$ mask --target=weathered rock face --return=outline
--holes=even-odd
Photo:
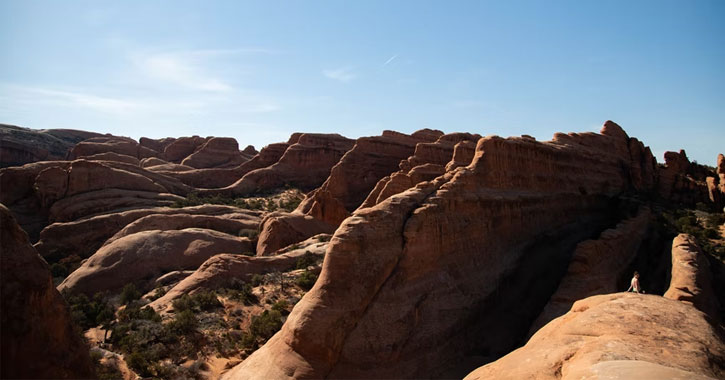
[[[180,164],[196,168],[235,167],[247,161],[240,152],[237,141],[233,138],[211,137],[193,153],[184,159]]]
[[[719,153],[717,161],[717,172],[719,179],[719,185],[720,193],[722,194],[721,198],[725,201],[725,156]]]
[[[197,136],[193,136],[191,137],[182,137],[175,140],[166,146],[164,150],[164,156],[167,161],[175,163],[181,163],[183,159],[184,159],[193,153],[207,141],[208,139]]]
[[[260,222],[259,212],[243,210],[228,206],[212,205],[202,205],[180,209],[163,207],[124,211],[96,216],[62,223],[54,223],[43,229],[40,233],[40,239],[35,245],[36,250],[45,258],[62,258],[75,254],[83,258],[89,257],[109,239],[123,229],[127,231],[123,235],[127,235],[131,231],[137,232],[151,228],[167,230],[194,227],[209,228],[212,224],[217,225],[214,221],[209,222],[207,218],[214,218],[223,219],[220,224],[227,226],[225,220],[230,220],[232,224],[240,223],[245,228],[257,229]],[[185,218],[187,215],[198,216],[204,216],[201,220]],[[142,223],[134,224],[138,220],[147,216],[152,217]],[[169,224],[163,224],[170,221],[161,216],[169,216],[173,221]],[[162,225],[155,224],[163,220]],[[233,232],[236,236],[239,230]],[[222,232],[228,232],[218,229]]]
[[[630,139],[617,125],[606,125],[601,134],[557,134],[553,141],[541,143],[525,138],[486,137],[478,141],[474,162],[391,197],[373,207],[359,209],[339,227],[329,245],[320,277],[315,285],[295,307],[282,328],[270,341],[227,374],[226,378],[398,378],[431,376],[471,349],[495,354],[511,349],[521,340],[516,331],[525,330],[553,292],[577,243],[588,238],[613,221],[611,199],[633,187],[627,168],[631,167]]]
[[[161,275],[176,270],[195,269],[210,257],[220,253],[240,253],[253,251],[254,247],[248,239],[235,237],[212,230],[191,228],[182,230],[160,231],[156,230],[139,232],[116,240],[100,249],[59,285],[58,289],[76,293],[94,294],[100,291],[117,291],[129,283],[136,283],[141,290],[151,284],[145,283],[152,281]]]
[[[665,166],[659,168],[659,181],[657,191],[661,198],[674,202],[692,206],[699,202],[710,202],[706,180],[703,174],[705,171],[703,167],[699,165],[692,164],[687,157],[685,151],[683,149],[679,153],[673,152],[665,152]]]
[[[140,145],[134,140],[126,137],[110,136],[103,136],[90,138],[75,145],[72,149],[69,155],[69,159],[74,160],[80,158],[88,157],[97,154],[101,154],[111,152],[141,159],[151,157],[158,156],[160,153]]]
[[[178,298],[185,294],[190,294],[202,288],[213,289],[227,285],[234,280],[250,281],[253,274],[262,274],[277,271],[283,272],[295,268],[298,260],[308,254],[324,256],[328,243],[326,239],[330,235],[318,235],[298,244],[298,248],[275,256],[265,257],[250,257],[241,255],[225,254],[216,255],[205,262],[192,274],[186,277],[163,296],[149,305],[157,310],[166,310],[173,300]]]
[[[19,166],[29,163],[39,161],[64,160],[72,147],[79,142],[94,137],[102,136],[97,133],[66,129],[56,129],[36,130],[10,125],[0,124],[0,168],[11,166]]]
[[[139,140],[140,145],[155,151],[158,152],[164,152],[167,146],[174,142],[177,139],[166,137],[168,138],[157,139],[153,139],[145,137],[141,137]]]
[[[324,233],[330,233],[334,232],[335,228],[326,223],[309,216],[297,213],[283,213],[277,212],[267,215],[263,220],[261,226],[261,232],[259,236],[256,250],[257,256],[265,256],[270,255],[282,248],[294,243],[300,242],[312,236]]]
[[[576,302],[570,312],[546,325],[533,336],[526,345],[498,360],[472,372],[464,379],[601,379],[605,378],[628,379],[716,379],[725,377],[725,370],[722,366],[722,359],[725,355],[725,346],[714,329],[699,312],[687,304],[658,296],[627,293],[618,293],[592,297]]]
[[[222,194],[234,196],[246,195],[255,192],[279,188],[285,185],[289,185],[307,191],[319,187],[329,175],[332,168],[354,144],[355,141],[336,134],[319,134],[305,133],[296,137],[294,134],[290,141],[296,140],[285,151],[279,161],[268,167],[251,171],[233,184],[223,189],[208,190],[208,194]]]
[[[2,365],[0,372],[2,378],[44,378],[71,379],[94,378],[93,369],[86,345],[73,330],[69,311],[62,297],[53,286],[48,265],[37,253],[30,244],[26,233],[22,231],[7,208],[0,204],[0,232],[1,236],[0,263],[1,335]]]
[[[673,240],[672,249],[672,274],[670,286],[664,297],[687,303],[707,314],[715,320],[719,320],[718,312],[719,308],[717,298],[713,291],[710,267],[707,259],[696,242],[693,236],[685,234],[680,234]]]
[[[176,178],[188,185],[205,189],[210,189],[228,186],[239,180],[244,175],[253,170],[267,167],[274,164],[281,158],[288,146],[288,143],[277,143],[266,146],[257,154],[249,160],[234,168],[214,169],[194,169],[186,166],[176,167],[161,166],[153,167],[150,170]]]
[[[617,289],[623,279],[631,274],[626,271],[636,255],[641,243],[645,239],[650,221],[651,213],[649,209],[641,209],[637,216],[626,220],[618,224],[615,228],[606,230],[596,239],[584,241],[578,244],[572,258],[566,275],[542,312],[529,329],[532,334],[552,320],[568,312],[576,301],[595,295],[613,293],[624,289]]]
[[[405,159],[412,155],[416,148],[416,144],[430,140],[423,140],[443,133],[439,131],[431,131],[418,134],[421,138],[385,131],[382,136],[366,137],[357,140],[354,147],[344,155],[340,161],[333,167],[327,180],[299,206],[298,210],[319,220],[324,221],[333,226],[338,226],[344,219],[362,203],[366,196],[379,180],[397,169],[400,161]]]
[[[370,207],[381,202],[391,196],[402,192],[422,181],[428,181],[446,172],[447,168],[453,169],[459,166],[468,165],[472,160],[476,142],[480,139],[480,135],[465,133],[454,133],[440,136],[434,142],[417,144],[414,154],[399,164],[400,170],[379,180],[372,191],[367,196],[360,208]],[[455,146],[459,143],[465,143],[459,147],[458,158],[454,154]],[[457,158],[461,164],[454,163]],[[467,163],[462,161],[468,159]]]
[[[139,165],[140,162],[137,158],[125,155],[112,152],[108,152],[104,153],[100,153],[85,157],[84,158],[85,160],[94,161],[113,161],[122,162],[134,165]]]

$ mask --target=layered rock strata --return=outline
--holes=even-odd
[[[493,352],[512,348],[520,341],[515,332],[525,330],[530,322],[554,290],[562,273],[576,244],[611,224],[611,199],[633,187],[630,169],[632,165],[631,139],[615,123],[607,122],[600,133],[557,134],[551,142],[540,143],[526,138],[487,137],[479,140],[473,162],[387,199],[373,207],[359,209],[339,227],[329,245],[319,280],[293,310],[280,332],[224,378],[341,378],[422,377],[442,370],[439,363],[451,363],[471,349]],[[516,309],[510,309],[497,297],[501,292],[517,300]],[[521,279],[513,284],[505,282],[512,277]],[[553,271],[543,264],[556,264]]]
[[[65,129],[54,129],[36,130],[10,125],[0,124],[0,168],[12,166],[19,166],[29,163],[40,161],[62,160],[66,158],[73,146],[79,142],[94,137],[100,137],[102,134],[77,130]]]
[[[692,235],[680,234],[672,241],[672,274],[669,288],[663,297],[687,303],[710,316],[717,321],[720,316],[718,315],[719,305],[712,286],[712,276],[709,263],[705,255],[700,248]]]

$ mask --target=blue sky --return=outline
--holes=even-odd
[[[556,131],[598,131],[604,120],[612,119],[650,146],[661,163],[663,151],[685,149],[691,159],[714,166],[717,153],[725,151],[725,1],[336,1],[61,1],[1,0],[0,5],[0,121],[34,128],[76,128],[139,138],[192,135],[235,136],[241,147],[283,141],[294,131],[336,132],[352,138],[380,134],[385,128],[409,133],[424,127],[505,136],[528,134],[547,141]]]

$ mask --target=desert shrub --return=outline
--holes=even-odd
[[[68,276],[68,270],[65,265],[59,263],[55,263],[50,266],[52,277],[59,277],[64,278]]]
[[[283,299],[274,303],[272,307],[272,310],[280,312],[283,316],[289,314],[288,307],[289,309],[290,303]]]
[[[293,211],[298,207],[302,200],[301,198],[293,198],[289,200],[285,202],[286,201],[281,201],[280,204],[280,208],[281,208],[286,211],[289,212]]]
[[[250,282],[253,287],[256,287],[261,285],[264,281],[264,276],[263,276],[260,274],[254,274],[251,278]]]
[[[207,291],[200,291],[196,293],[192,296],[196,303],[202,311],[206,311],[223,306],[218,299],[216,293],[213,291],[209,290]]]
[[[140,291],[136,287],[132,282],[123,287],[120,297],[121,304],[126,305],[132,301],[140,299],[142,295]]]
[[[267,199],[265,206],[265,209],[268,211],[275,211],[278,207],[278,205],[271,199]]]
[[[296,263],[296,269],[305,269],[310,266],[315,265],[317,262],[317,257],[313,254],[308,251],[306,251],[303,256],[298,259]]]
[[[158,299],[162,297],[166,294],[166,290],[162,287],[160,287],[155,290],[153,294],[149,297],[151,301],[153,301]]]
[[[266,310],[258,316],[253,316],[250,326],[250,333],[254,336],[262,338],[265,341],[273,336],[282,326],[282,316],[280,312],[276,310]]]
[[[146,320],[156,322],[161,322],[161,317],[156,313],[154,309],[149,306],[141,307],[141,305],[135,302],[128,305],[122,310],[118,312],[118,318],[119,322],[123,323],[128,322],[135,320]]]
[[[171,334],[176,336],[189,334],[196,331],[198,327],[198,321],[193,311],[189,310],[184,310],[176,315],[176,316],[173,320],[166,324],[167,329]]]
[[[330,235],[321,235],[317,237],[318,242],[325,242],[330,241],[331,237]]]
[[[141,376],[146,377],[150,377],[152,374],[149,369],[149,363],[146,359],[142,353],[135,351],[126,356],[125,360],[128,366]]]
[[[716,229],[724,223],[725,223],[725,214],[723,213],[711,213],[713,214],[709,214],[706,218],[706,223],[708,227]]]
[[[84,330],[101,325],[108,325],[115,317],[113,309],[106,300],[103,294],[98,293],[90,300],[85,294],[71,295],[64,294],[69,305],[72,318],[75,323]]]
[[[305,270],[296,280],[297,285],[304,290],[310,290],[314,285],[316,281],[318,276],[313,271]]]
[[[706,228],[704,231],[704,236],[709,239],[718,239],[720,236],[719,232],[716,230],[712,228]]]
[[[238,279],[233,279],[226,291],[227,295],[232,299],[241,302],[246,305],[250,305],[255,304],[259,302],[258,298],[253,294],[251,285],[242,281]]]

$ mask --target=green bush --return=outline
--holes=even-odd
[[[104,324],[105,325],[109,324],[115,317],[113,309],[108,303],[103,294],[97,293],[90,301],[85,294],[69,295],[64,293],[66,300],[69,305],[72,318],[75,323],[84,330]]]
[[[136,287],[132,282],[123,287],[120,297],[121,304],[126,305],[132,301],[140,299],[142,295],[140,291]]]
[[[144,356],[140,353],[135,351],[128,355],[125,359],[128,366],[141,376],[145,377],[149,377],[153,374],[149,370],[149,363]]]
[[[288,302],[283,299],[278,301],[273,304],[272,309],[279,312],[283,315],[288,315],[289,313],[288,309],[290,306]]]
[[[156,322],[161,322],[161,317],[156,313],[154,309],[148,306],[141,308],[139,304],[135,302],[128,305],[122,310],[118,312],[118,318],[119,322],[123,323],[130,322],[134,320],[146,320]]]
[[[264,281],[264,276],[263,276],[260,274],[254,274],[251,278],[250,282],[253,287],[256,287],[261,285]]]
[[[162,287],[160,287],[155,290],[153,294],[149,297],[151,301],[153,301],[158,299],[162,297],[166,294],[166,290]]]
[[[317,260],[318,260],[316,256],[308,251],[306,251],[303,256],[298,259],[296,263],[296,269],[305,269],[309,267],[310,266],[317,264]]]
[[[255,304],[259,302],[258,298],[253,294],[251,285],[237,279],[233,279],[229,287],[226,291],[229,297],[246,305],[250,305]]]
[[[216,293],[214,291],[204,290],[191,295],[185,294],[171,302],[175,312],[180,312],[188,310],[197,311],[207,311],[222,306],[217,297]]]
[[[318,276],[313,271],[305,270],[296,280],[297,285],[304,290],[310,290],[314,285],[316,281]]]
[[[52,277],[59,277],[64,278],[68,276],[68,270],[65,266],[65,265],[59,263],[55,263],[50,266]]]
[[[253,317],[250,326],[250,333],[254,336],[262,338],[265,341],[273,336],[282,326],[282,316],[280,312],[276,310],[265,310],[262,314]]]
[[[258,238],[259,234],[259,231],[255,229],[241,229],[239,232],[238,236],[241,237],[245,237],[251,239],[249,240],[254,240]]]
[[[184,310],[176,315],[176,317],[166,325],[170,333],[177,336],[182,335],[186,335],[196,331],[198,327],[198,321],[193,311],[189,310]]]

